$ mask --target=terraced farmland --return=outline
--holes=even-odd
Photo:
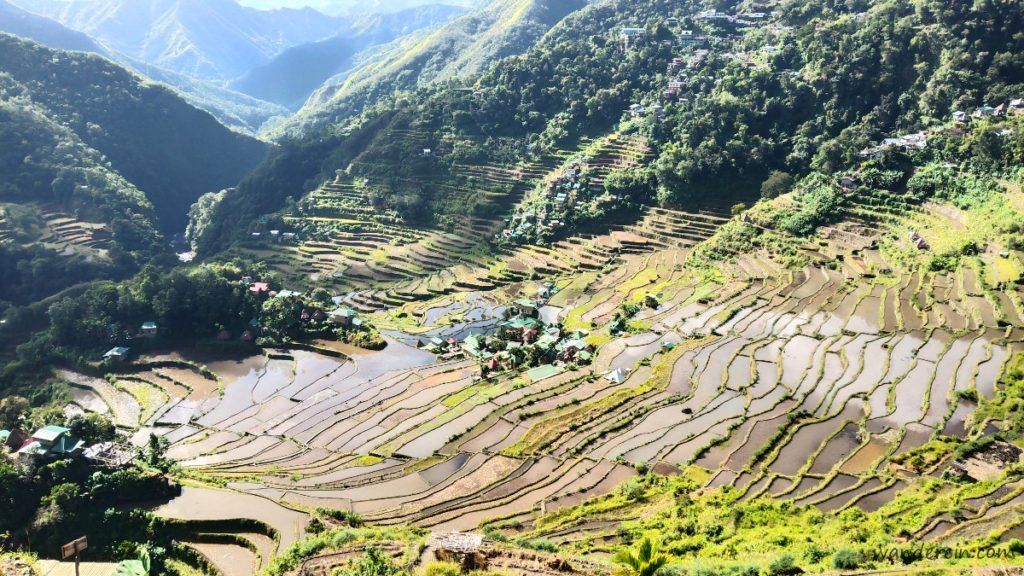
[[[10,205],[0,208],[0,241],[9,240],[17,242],[35,242],[69,255],[79,254],[89,258],[105,256],[111,242],[112,234],[108,226],[102,223],[90,222],[47,205],[23,204],[25,205]],[[15,220],[8,211],[16,211],[18,215]]]
[[[370,314],[390,342],[383,352],[369,352],[326,342],[318,349],[277,349],[231,361],[172,356],[143,358],[110,382],[66,376],[104,401],[120,425],[160,434],[169,441],[168,455],[195,476],[304,515],[322,509],[350,511],[376,527],[414,525],[435,532],[484,528],[505,538],[548,539],[573,551],[600,551],[619,538],[620,524],[645,521],[644,506],[595,506],[646,469],[698,479],[704,490],[731,495],[738,504],[768,498],[835,514],[854,509],[910,527],[909,538],[941,542],[972,540],[991,533],[1006,539],[1019,532],[1020,479],[1013,471],[1021,450],[998,443],[970,451],[938,450],[1010,425],[993,407],[1001,401],[1000,375],[1024,346],[1019,286],[992,272],[1019,268],[1022,255],[996,247],[997,238],[978,235],[989,247],[950,270],[929,271],[906,233],[913,228],[941,246],[940,230],[964,230],[974,216],[939,203],[907,208],[900,214],[880,214],[867,194],[846,205],[847,218],[797,245],[797,255],[738,251],[716,263],[713,274],[693,259],[693,248],[715,245],[724,216],[651,208],[606,235],[572,237],[548,247],[516,246],[482,264],[467,260],[349,293],[346,300]],[[482,378],[478,361],[457,355],[438,357],[416,347],[430,338],[460,338],[493,330],[511,300],[535,294],[543,279],[554,287],[540,311],[546,322],[588,332],[587,341],[598,348],[591,366],[561,365]],[[920,494],[937,489],[942,497],[922,505]],[[425,243],[423,235],[392,253]],[[962,472],[978,481],[972,484],[955,479]]]
[[[240,250],[245,254],[260,258],[299,286],[315,282],[340,291],[357,291],[437,274],[450,276],[463,274],[460,265],[470,269],[501,267],[488,244],[502,227],[505,214],[531,190],[546,179],[578,150],[551,154],[511,167],[456,165],[447,179],[415,181],[408,184],[435,188],[451,202],[478,206],[477,213],[492,216],[461,216],[453,220],[447,230],[413,228],[405,224],[397,212],[376,210],[370,200],[373,184],[371,180],[340,173],[336,179],[307,196],[295,212],[284,216],[283,222],[297,234],[295,241],[280,241],[281,236],[259,232]],[[610,170],[633,165],[645,157],[646,149],[642,141],[623,137],[610,137],[594,142],[586,141],[581,146],[599,176]]]

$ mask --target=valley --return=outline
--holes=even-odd
[[[17,10],[0,1],[0,388],[0,576],[37,576],[72,569],[66,543],[89,539],[81,569],[95,574],[207,576],[796,576],[800,574],[1015,574],[1024,545],[1024,70],[1019,64],[1024,13],[1014,2],[735,0],[496,0],[476,6],[403,2],[386,10],[332,2],[329,15],[297,3],[169,0],[51,0]]]

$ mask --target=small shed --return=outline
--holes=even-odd
[[[126,360],[130,354],[130,348],[118,346],[110,349],[103,356],[104,361],[117,362]]]
[[[618,368],[609,372],[605,375],[605,379],[615,384],[621,384],[625,382],[628,378],[628,374],[623,368]]]

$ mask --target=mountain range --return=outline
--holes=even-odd
[[[383,14],[402,11],[419,6],[437,3],[438,0],[288,0],[238,0],[241,5],[266,10],[281,8],[298,8],[309,7],[330,15]],[[477,0],[443,0],[441,4],[470,9],[478,7],[486,3]]]
[[[586,6],[585,0],[496,0],[434,29],[423,28],[420,32],[406,35],[368,52],[365,59],[355,68],[332,78],[312,94],[300,112],[289,121],[278,125],[272,133],[299,133],[327,123],[340,121],[362,110],[365,106],[397,91],[411,90],[437,82],[472,77],[500,59],[527,51],[564,17]]]
[[[0,31],[21,36],[54,48],[91,52],[113,59],[149,78],[170,85],[190,103],[209,111],[228,127],[257,134],[270,118],[284,118],[304,104],[305,100],[327,80],[355,67],[363,52],[421,29],[431,29],[463,13],[462,7],[433,4],[381,15],[370,14],[345,18],[325,16],[311,9],[266,11],[243,7],[230,0],[203,2],[188,0],[42,0],[14,0],[20,7],[6,0],[0,0]]]
[[[9,35],[0,34],[0,64],[6,84],[3,101],[26,104],[51,123],[65,128],[85,145],[99,153],[103,165],[121,175],[144,193],[154,208],[159,227],[170,234],[182,229],[190,206],[201,194],[233,185],[260,161],[268,148],[265,143],[229,130],[209,114],[190,105],[166,87],[150,82],[104,58],[89,54],[56,51]]]
[[[385,14],[375,14],[354,19],[344,32],[327,39],[301,44],[285,50],[268,62],[254,68],[230,84],[231,89],[296,110],[301,107],[309,96],[331,78],[345,75],[358,66],[361,58],[376,47],[422,30],[430,30],[465,12],[457,6],[433,4]]]
[[[242,7],[232,0],[15,0],[20,7],[55,20],[74,30],[84,33],[109,48],[136,60],[203,79],[221,81],[237,78],[252,68],[266,62],[288,47],[333,36],[345,28],[347,20],[328,16],[311,9],[284,9],[265,11]]]

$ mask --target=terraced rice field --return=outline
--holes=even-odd
[[[69,214],[49,205],[19,204],[15,205],[0,206],[0,241],[9,240],[25,242],[35,242],[69,256],[78,255],[91,259],[105,257],[112,238],[111,230],[105,224],[87,221],[73,214]],[[19,222],[22,229],[15,230],[16,225],[11,221],[9,210],[15,210],[19,216],[15,220]]]
[[[1024,487],[996,476],[976,485],[958,517],[902,506],[897,498],[922,478],[938,478],[952,463],[946,458],[916,469],[900,459],[940,435],[957,437],[1002,424],[977,419],[977,402],[996,396],[998,378],[1011,356],[1024,350],[1024,325],[1017,285],[995,291],[973,262],[953,272],[902,272],[906,226],[956,216],[933,205],[904,218],[872,216],[868,203],[851,207],[848,222],[826,229],[800,250],[807,264],[793,269],[764,252],[737,254],[719,264],[713,277],[686,264],[692,247],[714,233],[723,216],[649,208],[632,223],[600,236],[575,237],[548,247],[525,246],[504,252],[488,266],[464,262],[350,293],[346,299],[365,310],[390,309],[371,315],[390,341],[384,352],[367,352],[333,345],[343,358],[301,350],[272,350],[244,359],[196,362],[184,357],[144,358],[112,383],[67,375],[106,403],[120,425],[162,435],[171,443],[167,455],[201,478],[216,479],[237,493],[298,512],[327,508],[356,512],[373,525],[415,524],[435,531],[470,530],[486,524],[505,532],[569,543],[613,541],[623,516],[587,517],[549,529],[534,529],[537,518],[610,492],[644,467],[671,474],[692,465],[707,471],[707,488],[732,486],[747,499],[765,496],[834,513],[853,507],[901,518],[915,527],[914,538],[947,542],[996,532],[1001,537],[1019,533]],[[415,347],[416,341],[487,331],[514,298],[533,294],[543,278],[553,280],[557,291],[541,310],[547,321],[591,332],[587,339],[599,347],[591,366],[524,373],[503,373],[482,381],[475,360],[436,357]],[[641,306],[625,332],[612,334],[608,328],[626,303],[645,303],[652,294],[657,307]],[[603,376],[615,369],[627,374],[621,382]]]

